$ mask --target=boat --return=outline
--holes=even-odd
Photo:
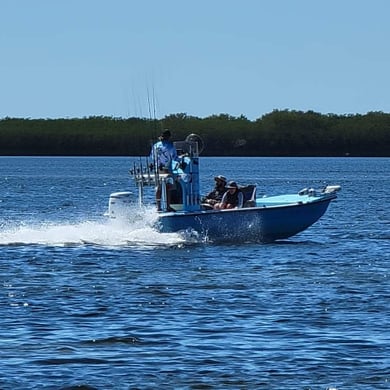
[[[256,185],[240,186],[244,196],[244,204],[242,208],[215,210],[202,203],[202,197],[200,191],[200,154],[203,148],[203,142],[199,136],[191,134],[183,141],[173,142],[180,157],[176,161],[172,161],[170,173],[161,173],[156,170],[152,171],[147,161],[143,164],[135,165],[130,171],[138,188],[138,204],[141,208],[144,204],[144,195],[145,187],[154,187],[160,184],[162,189],[161,202],[161,211],[156,211],[156,218],[153,227],[158,231],[164,233],[171,233],[176,232],[183,233],[194,232],[200,236],[214,242],[224,241],[243,242],[253,241],[266,243],[289,238],[309,228],[324,215],[331,201],[337,199],[337,192],[342,188],[338,185],[329,185],[321,189],[305,188],[296,193],[271,196],[256,197]],[[134,194],[128,191],[111,193],[109,201],[108,216],[115,219],[134,203]],[[176,188],[171,195],[171,205],[167,204],[168,183],[174,183]]]

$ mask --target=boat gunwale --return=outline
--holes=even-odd
[[[259,206],[217,210],[213,209],[207,210],[185,211],[181,210],[177,211],[166,211],[158,212],[159,218],[167,216],[167,217],[176,216],[193,216],[205,214],[235,213],[243,213],[257,211],[262,211],[280,209],[307,206],[324,202],[329,202],[337,198],[337,193],[330,193],[316,197],[309,201],[302,201],[298,202],[281,204],[273,205],[265,205]]]

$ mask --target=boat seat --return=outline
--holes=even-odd
[[[243,207],[255,207],[256,205],[256,185],[248,185],[244,186],[240,186],[239,188],[243,194],[244,197],[243,202]]]

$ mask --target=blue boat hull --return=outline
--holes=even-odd
[[[176,232],[193,230],[205,237],[214,241],[247,241],[270,242],[277,240],[289,238],[306,229],[316,222],[326,211],[330,202],[336,196],[328,196],[319,198],[307,203],[298,203],[268,207],[255,207],[218,211],[178,212],[164,213],[159,217],[157,225],[158,230],[162,232]]]

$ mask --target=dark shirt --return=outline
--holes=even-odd
[[[212,204],[214,204],[221,201],[224,193],[226,192],[226,190],[225,186],[217,186],[208,194],[207,195],[205,199],[205,202]]]
[[[237,189],[234,193],[230,193],[230,190],[226,191],[222,198],[221,204],[222,202],[225,206],[229,204],[234,207],[242,208],[243,206],[243,193],[239,190]]]
[[[207,199],[211,199],[219,201],[222,200],[222,197],[225,192],[226,192],[226,188],[224,186],[222,186],[217,187],[206,196]]]

